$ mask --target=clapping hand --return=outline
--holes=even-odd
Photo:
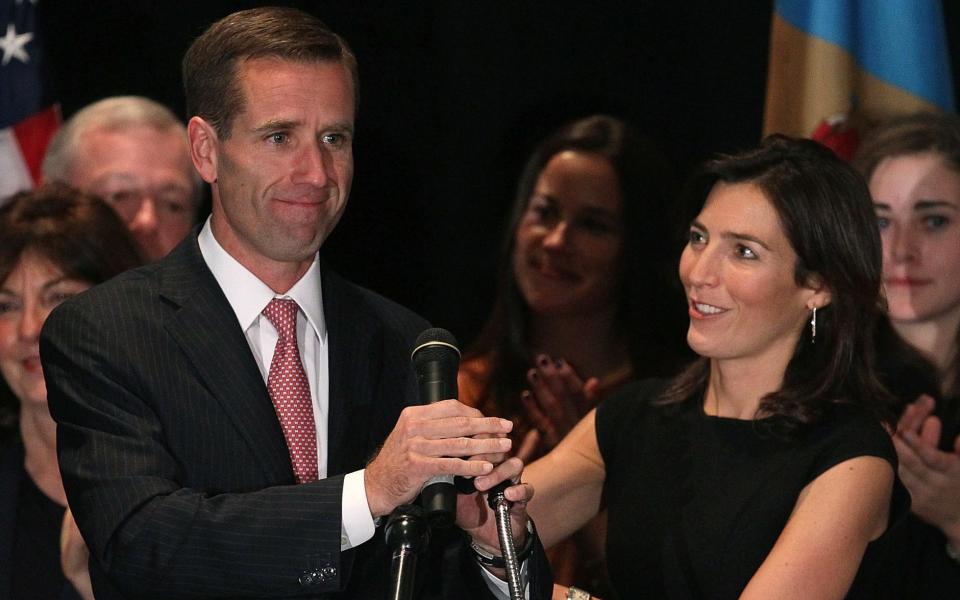
[[[562,359],[555,360],[545,355],[538,355],[534,367],[527,372],[527,379],[530,389],[522,394],[521,400],[527,416],[534,427],[521,442],[516,455],[527,464],[538,456],[550,451],[576,424],[597,403],[599,380],[593,376],[584,382],[570,364]]]
[[[955,547],[960,545],[960,435],[954,442],[952,451],[945,452],[938,449],[942,426],[940,419],[932,414],[936,404],[931,397],[924,395],[906,408],[900,420],[893,440],[899,457],[899,476],[911,494],[913,512],[923,520],[941,529]]]

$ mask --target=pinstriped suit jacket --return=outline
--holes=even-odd
[[[330,345],[329,478],[307,485],[295,485],[287,448],[265,386],[234,313],[203,260],[194,234],[160,262],[126,273],[63,304],[47,319],[40,342],[51,412],[58,423],[59,455],[69,500],[92,555],[92,569],[99,600],[125,596],[130,598],[299,597],[342,591],[345,598],[382,597],[390,567],[380,534],[351,552],[340,553],[342,474],[362,467],[390,431],[404,405],[415,403],[417,390],[408,355],[414,340],[428,323],[407,310],[322,269],[323,300]]]

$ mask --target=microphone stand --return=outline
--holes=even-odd
[[[509,512],[511,504],[504,496],[504,490],[514,483],[505,481],[492,488],[488,493],[487,500],[490,507],[495,513],[498,536],[507,577],[508,586],[511,600],[524,600],[524,596],[520,573],[520,568],[517,557]]]
[[[411,600],[417,559],[417,554],[429,543],[429,528],[421,508],[413,505],[403,505],[396,508],[391,515],[385,529],[386,544],[393,550],[392,559],[392,589],[391,600]]]

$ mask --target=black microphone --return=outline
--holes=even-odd
[[[418,379],[420,399],[425,404],[431,404],[442,400],[458,398],[457,377],[460,355],[456,340],[450,332],[441,328],[432,328],[421,333],[417,339],[411,355],[412,363]],[[451,525],[456,520],[456,501],[457,497],[453,476],[437,476],[427,481],[421,491],[421,504],[432,526],[443,527]]]

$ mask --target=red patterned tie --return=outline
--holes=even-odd
[[[294,300],[274,298],[262,312],[278,331],[279,336],[268,375],[267,386],[288,447],[297,484],[318,480],[316,433],[312,402],[308,381],[302,365],[296,337],[296,324],[299,307]]]

